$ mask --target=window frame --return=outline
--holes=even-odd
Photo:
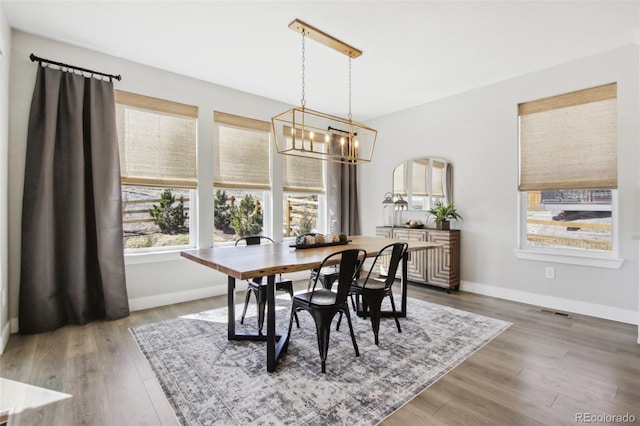
[[[518,188],[517,205],[518,218],[517,247],[514,251],[515,256],[519,259],[618,269],[622,266],[623,259],[619,258],[619,191],[616,184],[615,188],[607,187],[606,183],[601,188],[610,189],[612,193],[611,208],[611,251],[604,251],[572,248],[529,246],[527,236],[528,191],[542,190],[542,188],[522,187],[522,123],[521,119],[523,114],[525,115],[541,111],[550,111],[556,108],[570,107],[603,101],[607,99],[611,99],[612,91],[616,92],[613,98],[616,99],[616,116],[618,103],[617,84],[608,82],[602,85],[552,96],[537,100],[519,103],[516,110],[518,123]],[[579,189],[579,185],[574,188],[559,188],[562,189]],[[557,189],[551,187],[547,190]]]
[[[618,228],[619,220],[618,216],[619,210],[618,190],[612,190],[611,210],[612,228],[612,248],[610,252],[581,249],[548,247],[529,246],[527,243],[527,191],[518,191],[518,230],[517,247],[514,251],[516,258],[524,260],[530,260],[555,263],[559,263],[615,269],[621,268],[624,259],[619,258],[619,235]]]
[[[284,211],[287,194],[292,193],[299,193],[312,194],[318,196],[318,205],[317,209],[318,213],[316,227],[318,233],[326,234],[330,228],[327,199],[328,183],[328,166],[329,160],[315,159],[312,161],[319,161],[321,165],[321,172],[322,188],[309,188],[292,186],[288,186],[284,179],[287,158],[288,159],[296,156],[288,155],[282,155],[281,163],[282,183],[281,189],[282,197],[282,221],[284,221]],[[296,236],[285,236],[284,231],[282,235],[282,240],[287,242],[295,240]]]
[[[197,247],[198,239],[198,176],[197,162],[199,141],[198,124],[198,107],[163,98],[159,98],[121,90],[116,90],[116,105],[143,110],[161,115],[174,115],[178,117],[193,119],[195,131],[194,137],[195,161],[195,186],[180,187],[175,180],[175,186],[158,184],[149,181],[146,185],[144,181],[138,181],[134,178],[131,183],[121,183],[120,188],[121,194],[124,187],[151,187],[181,189],[189,191],[189,244],[135,248],[124,248],[125,264],[132,264],[154,262],[161,260],[174,260],[180,256],[179,251]],[[118,135],[119,143],[120,150],[120,135]],[[126,127],[126,122],[121,124]],[[124,208],[122,214],[124,220]]]
[[[274,178],[273,173],[273,136],[271,130],[271,123],[266,121],[235,114],[228,113],[223,111],[214,110],[212,118],[213,139],[212,140],[213,147],[211,160],[213,176],[212,183],[212,193],[215,197],[215,190],[250,192],[262,192],[262,204],[263,224],[262,235],[273,237],[273,195],[274,187],[273,182]],[[216,184],[215,158],[216,146],[219,137],[218,126],[225,126],[242,129],[255,132],[263,132],[267,134],[268,138],[267,146],[268,160],[268,171],[269,183],[261,187],[242,184],[232,184],[225,186],[223,181]],[[219,247],[233,245],[233,241],[218,242],[212,241],[212,247]],[[212,210],[211,220],[214,221],[215,215],[215,211]],[[215,231],[215,222],[212,229]]]

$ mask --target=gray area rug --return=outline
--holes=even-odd
[[[227,309],[223,308],[132,328],[131,332],[150,364],[180,423],[184,425],[339,425],[375,425],[406,403],[511,325],[507,322],[447,307],[408,298],[408,318],[401,318],[402,333],[398,333],[393,318],[382,319],[380,330],[380,345],[375,347],[369,318],[352,317],[361,357],[356,357],[345,321],[339,331],[335,332],[335,320],[331,334],[326,374],[321,373],[315,326],[310,315],[304,311],[299,314],[301,329],[293,328],[288,350],[274,373],[267,373],[265,342],[227,341]],[[287,330],[290,302],[288,296],[277,298],[277,330]],[[256,330],[255,308],[241,326],[238,321],[237,332]]]

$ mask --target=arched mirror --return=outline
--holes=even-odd
[[[441,158],[425,157],[419,157],[404,162],[395,167],[393,174],[393,194],[396,199],[400,197],[407,201],[409,210],[427,210],[439,202],[447,204],[453,201],[453,194],[452,167],[451,163]]]

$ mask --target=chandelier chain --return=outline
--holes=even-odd
[[[352,121],[352,78],[351,80],[352,72],[352,59],[350,55],[348,58],[348,66],[349,64],[348,71],[348,95],[349,93],[348,102],[349,109],[348,112],[348,117],[349,121]]]
[[[302,33],[302,93],[301,104],[304,109],[306,103],[305,98],[305,37],[306,33],[304,30]]]

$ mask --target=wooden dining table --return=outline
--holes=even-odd
[[[275,371],[277,363],[290,336],[276,333],[275,310],[275,275],[315,269],[319,267],[323,259],[335,252],[347,249],[364,249],[367,253],[367,257],[375,257],[385,245],[400,241],[408,243],[408,252],[402,260],[402,274],[401,305],[398,315],[402,317],[406,315],[407,285],[407,260],[411,252],[441,247],[442,244],[424,241],[405,241],[380,237],[364,236],[350,236],[348,244],[303,249],[292,247],[288,242],[272,244],[237,246],[225,246],[202,249],[181,250],[181,256],[228,275],[228,340],[245,340],[266,341],[267,351],[267,372]],[[267,294],[266,335],[258,334],[237,333],[235,329],[235,291],[236,279],[245,280],[258,277],[267,277]]]

